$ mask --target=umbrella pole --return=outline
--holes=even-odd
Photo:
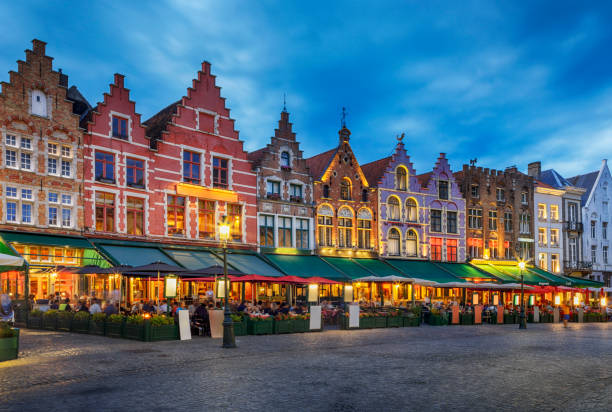
[[[157,302],[157,310],[159,313],[159,307],[160,309],[159,302],[159,295],[160,289],[159,291],[160,285],[159,286],[160,278],[160,272],[158,269],[157,276],[157,290],[156,294]]]

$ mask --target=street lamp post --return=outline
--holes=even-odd
[[[519,261],[518,265],[520,270],[521,284],[521,307],[520,318],[519,329],[526,329],[525,303],[524,302],[524,278],[525,262],[523,261]]]
[[[233,327],[233,322],[231,318],[231,313],[229,307],[228,294],[229,296],[227,262],[227,244],[230,234],[230,227],[225,220],[220,224],[219,229],[220,239],[222,240],[223,248],[224,285],[224,309],[223,332],[223,341],[222,348],[235,348],[236,346],[235,337]]]

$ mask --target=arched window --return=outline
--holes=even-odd
[[[285,151],[284,150],[281,154],[281,167],[288,168],[290,167],[290,156],[289,152]]]
[[[352,193],[351,186],[351,180],[345,177],[342,181],[340,185],[340,194],[341,200],[351,200],[351,191]]]
[[[38,90],[33,90],[31,94],[31,110],[32,114],[44,117],[47,117],[47,102],[46,95],[42,91]]]
[[[353,246],[352,240],[353,228],[353,210],[347,207],[342,207],[338,212],[338,247],[349,248]]]
[[[406,239],[406,243],[407,255],[413,257],[414,257],[418,256],[417,237],[417,233],[413,230],[409,230]]]
[[[328,205],[321,205],[317,211],[317,220],[318,242],[319,246],[332,246],[332,228],[333,230],[332,219],[334,213],[333,209]]]
[[[398,198],[394,196],[392,196],[388,198],[387,205],[387,218],[388,220],[392,220],[399,221],[400,219],[400,207]]]
[[[396,228],[391,228],[388,233],[388,254],[392,256],[400,256],[400,250],[401,236],[399,232]]]
[[[329,198],[329,185],[324,185],[323,188],[323,192],[322,197],[327,198]]]
[[[413,222],[417,222],[418,218],[418,209],[417,204],[415,200],[411,198],[408,198],[406,202],[406,217],[408,221]]]
[[[407,188],[407,173],[405,168],[400,166],[396,170],[396,189],[399,190],[406,190]]]

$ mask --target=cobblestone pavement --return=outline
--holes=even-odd
[[[288,335],[238,337],[238,349],[222,350],[219,340],[196,338],[190,341],[146,343],[86,335],[26,330],[22,331],[20,360],[0,363],[0,410],[38,411],[65,410],[75,411],[128,410],[271,410],[342,411],[365,410],[542,410],[546,411],[609,410],[612,404],[612,324],[574,324],[568,329],[548,324],[530,325],[527,331],[519,331],[516,325],[458,326],[342,331]]]

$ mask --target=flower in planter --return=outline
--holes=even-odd
[[[57,316],[58,312],[58,310],[51,309],[46,311],[43,316],[46,318],[49,318]]]
[[[131,315],[126,318],[126,323],[131,324],[140,324],[144,323],[145,318],[141,315]]]
[[[91,320],[95,322],[101,322],[105,320],[106,318],[106,314],[102,312],[103,313],[96,313],[92,315],[91,316]],[[120,316],[121,318],[121,315],[111,315],[114,316]],[[86,313],[85,311],[84,313]]]
[[[174,323],[174,318],[172,317],[167,316],[163,315],[156,315],[151,318],[151,325],[154,326],[173,325]]]
[[[124,319],[125,318],[121,315],[115,314],[108,316],[108,321],[112,323],[122,323]]]
[[[88,312],[84,311],[79,311],[74,315],[74,319],[77,320],[81,321],[88,320],[90,315]]]

